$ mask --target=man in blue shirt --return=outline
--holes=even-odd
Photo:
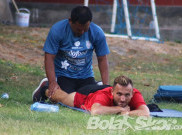
[[[107,55],[109,54],[109,50],[103,30],[97,25],[92,22],[92,14],[89,8],[85,6],[76,6],[71,12],[71,18],[60,21],[53,25],[48,35],[43,49],[45,52],[45,67],[46,73],[48,80],[46,79],[42,80],[39,86],[33,93],[33,101],[40,101],[39,97],[35,96],[41,91],[39,90],[47,85],[49,92],[49,98],[57,89],[61,89],[68,93],[74,92],[81,87],[87,85],[96,83],[93,72],[92,61],[93,51],[95,51],[97,57],[99,70],[100,70],[101,77],[103,84],[109,84],[109,80],[108,65]]]

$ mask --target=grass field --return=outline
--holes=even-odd
[[[88,121],[93,118],[92,116],[65,108],[60,106],[60,111],[57,113],[46,113],[34,112],[29,109],[32,103],[31,95],[33,91],[37,86],[41,79],[45,77],[45,72],[41,66],[32,65],[20,63],[16,63],[12,61],[5,60],[0,58],[0,94],[5,92],[9,94],[9,99],[0,99],[0,103],[3,107],[0,107],[0,135],[48,135],[85,135],[85,134],[112,135],[126,134],[130,135],[134,134],[149,135],[157,134],[172,135],[177,135],[182,133],[182,119],[178,118],[156,118],[140,119],[136,117],[128,118],[123,125],[120,122],[120,127],[108,129],[110,128],[106,126],[109,121],[112,127],[112,120],[115,119],[114,124],[117,125],[119,121],[123,122],[125,117],[116,115],[97,116],[96,118],[99,119],[100,125],[97,129],[88,129]],[[147,103],[151,103],[152,98],[156,91],[159,85],[182,85],[182,56],[173,56],[166,54],[155,56],[160,59],[168,59],[169,62],[161,64],[156,60],[145,61],[137,58],[138,57],[127,58],[127,62],[124,58],[122,62],[118,62],[118,65],[110,69],[110,83],[111,85],[113,80],[117,75],[123,74],[130,77],[134,82],[134,87],[138,88],[142,93]],[[182,111],[182,103],[164,102],[162,103],[157,103],[160,108],[176,109],[177,110]],[[100,80],[99,72],[96,66],[94,66],[95,76],[97,80]],[[113,54],[109,57],[109,61],[116,60],[116,56]],[[0,31],[0,38],[3,39],[4,35]],[[3,44],[5,45],[6,41],[2,39]],[[132,126],[124,125],[128,123]],[[21,36],[16,33],[17,36]],[[145,126],[149,128],[144,128]]]

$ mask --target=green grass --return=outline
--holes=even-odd
[[[99,128],[95,129],[87,129],[87,125],[90,115],[75,111],[62,107],[60,107],[60,111],[57,113],[46,113],[34,112],[29,109],[32,103],[31,95],[33,90],[35,89],[40,81],[45,75],[43,70],[38,67],[34,67],[26,65],[16,64],[6,61],[0,60],[0,93],[7,92],[11,98],[7,99],[0,99],[0,103],[4,106],[0,108],[0,134],[16,135],[25,134],[36,134],[38,135],[43,134],[48,135],[52,134],[56,135],[81,134],[96,134],[100,135],[115,134],[168,134],[180,134],[181,130],[170,130],[172,131],[164,130],[160,131],[150,130],[150,133],[146,130],[139,131],[141,130],[134,131],[130,128],[125,131],[124,130],[127,126],[125,125],[120,129],[111,130],[107,129],[103,130]],[[182,76],[178,74],[168,73],[163,72],[159,74],[140,72],[135,72],[135,70],[131,70],[127,72],[123,72],[119,70],[114,70],[116,71],[111,71],[110,76],[111,80],[109,81],[112,82],[114,78],[120,74],[124,74],[128,76],[133,79],[136,88],[140,89],[144,96],[145,100],[149,103],[153,95],[156,91],[158,86],[164,84],[180,84],[182,81]],[[182,111],[182,105],[174,103],[159,103],[160,108],[167,108],[174,109]],[[117,120],[122,120],[123,118],[116,115],[108,115],[106,116],[98,116],[102,120],[109,120],[113,117]],[[137,119],[135,116],[132,120],[128,120],[132,127],[141,125],[137,123]],[[171,124],[170,121],[176,119],[166,118],[153,118],[152,121],[157,120],[155,121],[165,120],[169,124]],[[99,73],[97,69],[98,68],[94,68],[97,80],[99,78]],[[182,125],[182,119],[177,119],[177,125]],[[151,121],[149,120],[143,120],[143,124]],[[159,128],[163,126],[162,124],[159,124]],[[150,86],[145,86],[146,82]]]
[[[86,135],[84,134],[93,135],[116,135],[125,134],[132,135],[137,134],[146,135],[176,135],[181,134],[181,130],[151,130],[144,129],[135,131],[130,128],[125,131],[126,125],[119,129],[107,129],[103,130],[99,128],[95,129],[87,129],[88,121],[91,117],[90,115],[68,109],[60,106],[60,111],[57,113],[44,113],[31,111],[30,107],[32,103],[32,93],[39,83],[45,76],[44,70],[40,67],[29,65],[14,63],[10,61],[5,61],[0,59],[0,95],[5,92],[9,94],[9,99],[0,99],[0,104],[4,105],[0,109],[0,135],[50,135]],[[117,65],[110,67],[110,82],[111,86],[115,77],[122,74],[128,76],[133,80],[135,88],[139,89],[142,93],[147,104],[150,103],[159,86],[162,85],[182,85],[182,59],[181,57],[157,54],[155,58],[144,56],[139,56],[128,58],[130,57],[119,56],[112,53],[109,58],[111,65],[114,60]],[[29,28],[21,29],[4,27],[0,27],[0,43],[9,44],[17,43],[28,48],[36,47],[40,49],[39,45],[44,43],[45,39],[37,35],[36,30],[34,30],[34,34],[28,33]],[[182,119],[170,118],[149,118],[142,121],[142,125],[138,122],[140,118],[134,117],[127,121],[134,127],[138,126],[141,127],[146,124],[152,127],[157,126],[161,128],[166,129],[166,125],[182,125]],[[163,102],[158,104],[160,108],[176,109],[177,110],[182,111],[182,104],[171,102]],[[112,119],[119,120],[123,120],[124,116],[112,115],[107,115],[105,116],[98,116],[99,119],[106,121]],[[95,76],[96,80],[100,80],[100,75],[97,66],[94,67]],[[37,29],[42,35],[47,35],[48,30]],[[177,123],[173,124],[172,120],[177,120]],[[13,33],[15,29],[16,33]],[[114,122],[117,124],[117,121]]]

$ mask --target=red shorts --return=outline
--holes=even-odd
[[[87,95],[84,95],[76,92],[74,99],[74,107],[81,108],[82,104],[83,106],[87,97]]]

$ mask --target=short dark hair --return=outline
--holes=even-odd
[[[84,6],[78,6],[74,8],[73,8],[71,12],[71,21],[74,23],[78,22],[77,21],[81,24],[86,24],[89,20],[91,23],[92,19],[92,13],[90,9],[88,7]]]
[[[131,79],[125,76],[119,76],[117,77],[116,77],[114,81],[113,86],[114,87],[117,85],[115,84],[120,84],[122,86],[128,86],[130,83],[133,88],[133,83]]]

